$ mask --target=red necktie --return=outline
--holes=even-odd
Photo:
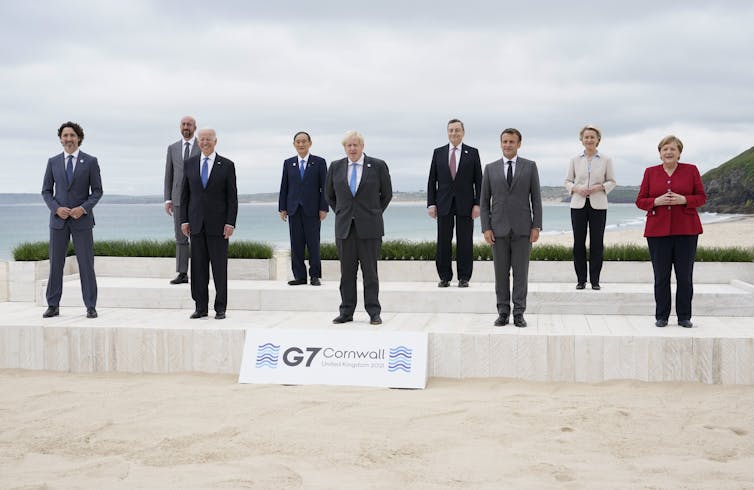
[[[449,164],[450,173],[453,180],[455,179],[457,170],[457,166],[455,152],[457,148],[458,147],[454,147],[451,151],[451,154]]]

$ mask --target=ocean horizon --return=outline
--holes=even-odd
[[[143,239],[164,240],[173,238],[172,218],[166,214],[162,203],[99,203],[94,209],[95,223],[94,240],[139,240]],[[49,237],[49,210],[39,197],[39,203],[0,203],[0,212],[4,232],[0,238],[0,261],[12,260],[12,249],[23,242],[47,241]],[[276,202],[240,203],[237,224],[232,240],[251,240],[269,243],[275,248],[289,248],[288,225],[280,220]],[[396,240],[423,241],[436,239],[436,222],[427,216],[424,202],[400,201],[391,203],[385,212],[385,240]],[[606,231],[643,228],[645,213],[632,204],[611,204],[607,214]],[[570,210],[567,203],[543,203],[543,234],[571,233]],[[331,211],[322,225],[321,242],[334,242],[334,219]],[[701,213],[702,223],[710,223],[733,219],[738,216],[713,213]],[[479,220],[475,220],[475,240],[482,241],[482,236]]]

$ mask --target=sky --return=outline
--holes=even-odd
[[[685,145],[681,161],[695,163],[704,173],[754,145],[754,1],[644,1],[618,2],[504,1],[237,1],[198,2],[189,0],[3,1],[0,67],[0,140],[3,149],[0,192],[39,192],[47,158],[62,152],[56,129],[68,119],[82,124],[85,134],[82,150],[99,158],[105,194],[161,195],[167,146],[179,139],[179,121],[184,114],[196,117],[199,126],[217,130],[217,152],[236,163],[239,193],[278,192],[283,160],[293,155],[292,134],[303,129],[313,136],[312,152],[330,161],[344,157],[341,138],[351,128],[365,135],[365,153],[388,162],[395,191],[424,191],[433,149],[447,143],[446,121],[458,117],[466,124],[465,143],[479,149],[483,165],[500,158],[499,135],[503,128],[516,127],[524,134],[519,155],[537,161],[542,185],[562,185],[570,158],[582,151],[577,132],[586,123],[602,128],[601,151],[613,158],[618,185],[639,185],[645,167],[658,163],[657,143],[664,135],[675,134]]]

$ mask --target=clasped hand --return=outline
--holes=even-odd
[[[655,206],[676,205],[682,205],[687,203],[685,196],[675,193],[671,191],[666,192],[666,193],[655,198],[654,202]]]

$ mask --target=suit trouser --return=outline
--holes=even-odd
[[[173,204],[173,215],[175,232],[176,250],[176,272],[183,273],[187,273],[188,269],[190,254],[189,241],[188,237],[184,235],[181,229],[180,210],[180,206]]]
[[[335,239],[340,259],[340,271],[341,275],[340,284],[341,303],[339,309],[340,315],[352,316],[357,303],[357,272],[360,263],[362,273],[364,289],[364,299],[365,309],[371,318],[381,313],[381,307],[379,300],[379,282],[377,270],[377,262],[380,254],[382,238],[368,239],[358,238],[353,222],[346,239]]]
[[[49,255],[50,259],[50,271],[46,293],[47,306],[59,306],[63,283],[63,273],[69,241],[72,237],[78,265],[83,301],[87,308],[96,308],[97,296],[97,285],[94,267],[93,240],[93,228],[77,229],[71,229],[67,219],[62,229],[50,229]]]
[[[676,312],[678,320],[690,320],[692,313],[693,283],[693,270],[698,239],[698,235],[674,235],[661,237],[647,237],[648,244],[654,272],[654,293],[656,305],[655,319],[668,320],[671,309],[671,269],[675,269],[676,283]]]
[[[307,274],[306,267],[304,262],[305,258],[305,247],[309,252],[309,276],[313,278],[321,278],[320,235],[321,223],[318,212],[316,216],[306,216],[300,208],[295,214],[288,216],[290,241],[291,243],[291,262],[293,275],[295,279],[307,279]]]
[[[473,272],[473,240],[474,222],[470,215],[462,216],[456,213],[454,199],[449,215],[437,216],[437,243],[436,266],[439,278],[446,281],[452,280],[453,274],[451,265],[452,259],[452,242],[454,227],[456,232],[456,265],[459,280],[470,280]]]
[[[222,235],[207,235],[204,230],[191,236],[191,246],[193,254],[191,262],[191,277],[190,281],[192,298],[195,302],[197,311],[208,311],[209,295],[208,291],[209,277],[209,269],[211,264],[215,290],[214,311],[219,312],[225,312],[227,304],[227,261],[229,240],[225,239]]]
[[[603,241],[607,210],[592,208],[590,201],[587,197],[585,206],[580,209],[571,208],[571,218],[574,240],[573,250],[574,266],[578,283],[587,283],[587,262],[586,243],[587,227],[589,230],[589,277],[592,284],[599,284],[600,275],[603,263]]]
[[[526,302],[528,290],[528,274],[531,245],[528,236],[512,235],[496,237],[493,246],[493,258],[495,274],[495,285],[498,315],[510,315],[511,302],[510,283],[510,271],[513,270],[513,314],[525,313],[526,307]]]

